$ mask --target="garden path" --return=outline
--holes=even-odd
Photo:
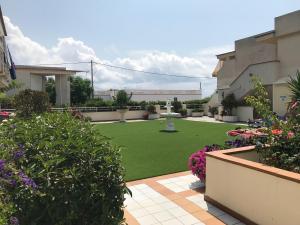
[[[240,225],[244,224],[227,213],[208,203],[204,199],[204,187],[198,180],[198,179],[189,172],[179,172],[181,173],[172,174],[151,178],[126,183],[132,192],[133,196],[126,195],[125,207],[125,216],[126,220],[129,225],[201,225],[205,224],[210,225],[221,225],[225,224],[232,225]]]

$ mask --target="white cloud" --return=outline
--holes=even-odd
[[[173,52],[151,51],[133,51],[128,53],[128,57],[118,58],[111,60],[105,60],[98,57],[93,49],[82,42],[71,37],[63,38],[59,38],[56,45],[51,48],[47,48],[24,35],[20,28],[12,23],[8,17],[4,17],[8,34],[7,41],[10,48],[16,64],[26,64],[33,65],[49,63],[76,62],[93,60],[99,62],[133,69],[172,74],[211,77],[211,73],[217,62],[215,55],[232,49],[232,46],[226,46],[203,49],[190,56],[181,56]],[[95,85],[96,89],[122,88],[149,89],[198,89],[200,80],[196,79],[181,78],[163,77],[109,68],[99,65],[95,65]],[[209,95],[214,91],[216,84],[215,80],[210,79],[208,80],[203,80],[204,95]],[[89,70],[89,64],[81,64],[69,67],[73,69]],[[118,49],[114,47],[114,52]]]

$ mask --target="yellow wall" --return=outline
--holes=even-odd
[[[291,99],[290,96],[291,94],[289,89],[288,84],[274,84],[273,87],[273,111],[277,113],[279,114],[277,115],[283,116],[286,114],[288,105]]]
[[[207,156],[207,168],[206,191],[205,195],[216,201],[239,214],[258,224],[269,225],[300,225],[300,207],[299,203],[300,197],[300,183],[295,182],[288,180],[252,169],[218,159]]]

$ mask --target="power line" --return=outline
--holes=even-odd
[[[96,64],[111,68],[119,69],[133,72],[137,72],[147,74],[161,76],[165,76],[181,78],[198,79],[216,79],[213,77],[198,76],[188,75],[172,74],[155,72],[142,70],[133,69],[125,67],[117,66],[103,63],[99,62],[92,62],[92,64]],[[67,65],[86,64],[91,64],[91,60],[90,62],[74,62],[56,63],[38,64],[38,66],[49,65],[54,65],[52,66],[59,65]]]
[[[134,72],[138,72],[147,74],[163,76],[178,77],[183,78],[200,79],[216,79],[212,77],[199,76],[185,75],[171,74],[155,72],[140,70],[133,69],[119,66],[116,66],[108,64],[96,62],[93,63],[108,67],[120,69]]]

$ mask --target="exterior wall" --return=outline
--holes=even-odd
[[[291,100],[290,96],[291,94],[290,90],[289,89],[288,84],[274,84],[273,87],[273,110],[279,114],[277,115],[283,116],[285,115],[287,110],[288,104]]]
[[[264,166],[258,163],[253,162],[254,158],[250,155],[243,155],[243,152],[238,154],[225,156],[226,160],[218,153],[218,157],[207,156],[207,168],[206,191],[205,195],[207,200],[214,201],[257,224],[272,225],[280,225],[285,224],[294,225],[298,225],[300,220],[300,216],[299,212],[300,208],[299,204],[300,194],[300,175],[282,170]],[[293,177],[293,179],[283,178],[282,174]],[[251,161],[245,160],[249,157]],[[241,163],[248,166],[239,165]],[[252,166],[260,170],[251,168]],[[275,171],[272,175],[270,171]],[[269,171],[265,173],[264,169]]]
[[[278,58],[280,61],[280,77],[286,77],[295,75],[296,73],[300,68],[299,54],[300,50],[300,33],[290,35],[278,38]],[[299,26],[299,30],[300,32],[300,28]]]
[[[132,96],[131,100],[136,101],[166,101],[169,99],[173,99],[177,97],[179,101],[195,100],[203,98],[202,97],[202,95],[201,90],[133,90],[127,89],[129,90],[124,90],[130,95],[132,92]],[[115,97],[118,91],[119,90],[113,90],[109,91],[97,91],[95,92],[95,96],[107,100],[112,100],[114,95]]]
[[[235,42],[236,60],[236,72],[235,76],[237,77],[245,68],[252,64],[255,64],[263,62],[272,61],[277,59],[276,54],[276,45],[267,43],[263,43],[257,42],[255,37],[250,37],[248,38],[242,39]]]
[[[232,81],[236,78],[235,65],[236,67],[236,60],[234,59],[228,59],[225,61],[223,61],[223,65],[221,69],[219,70],[218,75],[218,80],[217,87],[218,89],[223,88],[230,85]]]
[[[120,113],[116,111],[111,111],[113,112],[86,112],[82,114],[86,117],[90,117],[92,120],[93,121],[116,121],[120,119]],[[125,117],[125,118],[129,120],[132,119],[143,119],[144,110],[139,110],[137,111],[130,111],[126,112]]]

